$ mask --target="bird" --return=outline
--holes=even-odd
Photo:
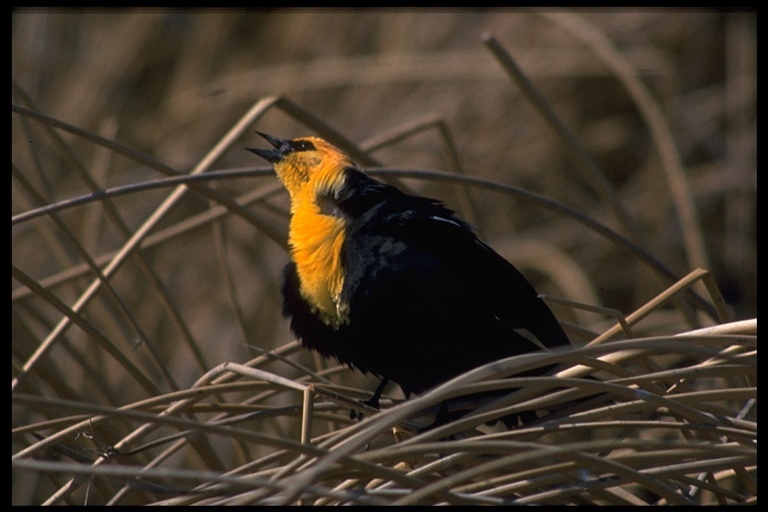
[[[256,131],[271,145],[272,149],[244,148],[269,162],[291,198],[288,240],[290,256],[282,280],[283,314],[290,319],[290,328],[305,347],[364,373],[371,373],[382,380],[369,404],[376,406],[386,383],[391,381],[400,386],[406,398],[426,391],[472,369],[499,359],[542,349],[530,338],[535,337],[547,350],[571,344],[555,316],[523,274],[478,237],[471,226],[439,200],[413,195],[368,176],[343,151],[321,138],[313,136],[284,139]]]

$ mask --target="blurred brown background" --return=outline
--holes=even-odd
[[[334,10],[214,11],[21,9],[12,12],[12,102],[133,148],[181,172],[188,172],[256,101],[270,95],[282,95],[365,149],[387,133],[426,120],[440,120],[444,133],[433,126],[368,153],[389,168],[456,170],[445,135],[454,143],[461,173],[524,188],[553,198],[630,237],[583,176],[583,164],[521,92],[483,42],[483,34],[491,34],[513,58],[600,169],[646,240],[645,248],[680,278],[703,263],[711,272],[737,319],[756,316],[756,13],[691,10],[585,10],[568,12],[521,10]],[[189,386],[209,368],[224,361],[243,361],[290,340],[277,289],[286,250],[252,225],[232,214],[164,238],[142,252],[165,289],[165,300],[134,258],[126,262],[110,281],[118,298],[101,291],[82,313],[166,391],[162,368],[181,386]],[[635,256],[573,220],[515,197],[470,187],[468,207],[452,184],[406,178],[400,183],[416,193],[438,197],[471,219],[483,238],[529,275],[542,292],[630,312],[669,286]],[[62,130],[57,143],[38,120],[12,113],[12,215],[91,192],[73,166],[81,165],[101,189],[160,178],[159,172]],[[20,391],[119,405],[141,394],[126,375],[77,328],[70,328],[19,386]],[[12,227],[12,263],[71,307],[95,276],[91,271],[77,271],[84,258],[61,227],[42,217]],[[644,113],[605,55],[613,55],[645,87],[671,137],[667,140],[682,165],[685,191],[695,208],[695,226],[681,223],[659,149]],[[14,375],[58,323],[62,315],[12,279]],[[70,233],[95,260],[102,262],[126,241],[98,201],[59,213]],[[275,107],[258,120],[214,165],[215,169],[264,166],[242,147],[263,145],[253,128],[285,138],[311,134],[306,124]],[[135,230],[170,192],[170,188],[126,194],[112,200],[129,231]],[[189,191],[151,233],[173,228],[214,206],[208,198]],[[272,176],[208,183],[234,197],[275,184]],[[277,192],[267,202],[248,205],[283,231],[287,199]],[[597,332],[612,322],[563,308],[557,310],[564,321]],[[673,332],[689,328],[673,310],[669,316],[645,325],[648,332]],[[36,503],[34,485],[14,483],[15,503]],[[697,256],[683,242],[691,227],[703,243]],[[31,409],[14,408],[14,426],[36,417]],[[150,357],[141,339],[152,345],[160,364]],[[189,346],[197,346],[201,354],[194,364]],[[166,300],[179,312],[174,322]]]

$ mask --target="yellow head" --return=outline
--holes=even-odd
[[[344,169],[353,165],[352,161],[341,151],[324,140],[317,137],[305,137],[288,140],[281,139],[258,132],[276,149],[267,150],[248,148],[248,150],[260,156],[273,164],[275,172],[288,191],[291,197],[292,205],[305,199],[315,200],[313,196],[333,192],[343,185]]]

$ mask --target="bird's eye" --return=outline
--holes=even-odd
[[[305,140],[301,140],[293,143],[292,147],[294,151],[307,151],[314,150],[315,148],[312,142]]]

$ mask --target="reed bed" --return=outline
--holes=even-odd
[[[12,504],[503,505],[757,504],[756,137],[756,14],[747,12],[458,10],[282,10],[266,11],[14,10],[12,21]],[[284,137],[318,134],[346,150],[370,174],[419,194],[440,198],[471,222],[483,238],[531,278],[561,320],[574,344],[572,350],[529,354],[492,363],[407,401],[395,387],[387,388],[379,411],[364,405],[378,381],[308,352],[289,336],[277,289],[286,254],[287,198],[270,170],[241,148],[258,144],[254,129]],[[445,424],[434,424],[434,412],[442,403],[461,405],[464,416]],[[468,395],[506,389],[503,399],[479,403]],[[555,364],[552,376],[520,377],[528,369]],[[528,421],[507,429],[502,420],[523,411]]]

